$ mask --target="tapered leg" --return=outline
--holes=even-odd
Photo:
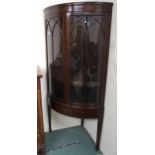
[[[49,128],[49,132],[51,132],[52,131],[51,126],[51,108],[48,104],[48,120]]]
[[[81,118],[81,125],[83,128],[84,124],[84,118]]]
[[[100,148],[100,144],[102,131],[103,121],[103,116],[104,112],[100,112],[98,119],[97,130],[96,144],[96,150],[98,151]]]
[[[47,95],[47,106],[48,110],[47,108],[48,112],[48,120],[49,128],[49,132],[53,131],[52,130],[51,125],[51,108],[50,103],[50,99]]]
[[[52,131],[51,126],[51,109],[49,105],[48,106],[48,120],[49,128],[49,132],[51,132]]]

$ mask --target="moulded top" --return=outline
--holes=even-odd
[[[84,11],[93,12],[103,11],[107,11],[111,12],[112,11],[112,7],[113,3],[107,2],[72,2],[70,3],[64,3],[51,6],[48,7],[44,9],[44,13],[46,17],[47,16],[50,14],[60,13],[69,12],[80,12]]]
[[[72,2],[68,3],[63,3],[50,6],[45,8],[44,11],[47,9],[50,9],[54,7],[65,6],[69,6],[82,5],[113,5],[113,3],[109,2]]]

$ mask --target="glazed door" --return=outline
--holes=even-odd
[[[81,104],[85,105],[92,104],[96,104],[98,101],[98,96],[100,81],[100,77],[99,77],[101,69],[100,68],[102,60],[104,41],[104,16],[84,15],[71,15],[70,18],[70,25],[69,34],[70,38],[69,47],[69,53],[70,85],[70,100],[72,104]]]
[[[48,19],[46,19],[46,38],[47,56],[48,54],[47,61],[47,66],[48,72],[47,70],[48,77],[47,75],[48,79],[47,80],[49,88],[48,89],[49,93],[52,94],[52,97],[59,100],[63,100],[64,96],[64,75],[63,56],[63,47],[62,43],[63,43],[62,39],[63,33],[62,28],[63,22],[61,16],[55,16],[57,17],[52,17]]]

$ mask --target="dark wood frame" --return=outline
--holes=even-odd
[[[41,81],[40,81],[42,77],[43,76],[39,73],[37,73],[37,153],[39,153],[41,155],[45,155],[45,149],[44,136],[44,132],[43,119],[42,104],[41,88]]]
[[[110,35],[111,21],[112,7],[113,3],[93,2],[81,2],[79,3],[71,3],[61,4],[49,7],[44,10],[45,20],[53,16],[62,16],[63,20],[63,44],[64,54],[63,52],[64,60],[64,93],[65,91],[64,98],[64,102],[58,100],[54,100],[52,96],[49,92],[49,76],[48,59],[47,44],[47,40],[46,41],[46,52],[47,74],[47,97],[48,109],[49,129],[50,133],[52,131],[51,126],[51,108],[63,114],[75,117],[81,118],[81,126],[84,126],[84,118],[96,118],[98,119],[97,130],[96,145],[96,149],[99,150],[100,141],[103,122],[104,110],[104,105],[105,93],[106,83],[107,71],[108,61],[109,49]],[[102,63],[101,67],[100,82],[98,102],[96,105],[91,105],[87,106],[83,105],[77,105],[71,104],[71,102],[69,98],[70,94],[69,84],[70,80],[69,67],[69,52],[68,54],[69,46],[69,42],[70,38],[69,33],[70,26],[69,22],[71,14],[72,15],[104,15],[105,17],[105,21],[103,49]],[[46,22],[45,25],[45,38],[47,39],[47,29]]]

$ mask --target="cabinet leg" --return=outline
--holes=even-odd
[[[48,120],[49,128],[49,132],[51,132],[52,131],[51,126],[51,108],[48,104]]]
[[[81,125],[83,128],[84,124],[84,118],[81,118]]]
[[[100,144],[102,131],[103,121],[103,113],[102,111],[98,118],[97,131],[96,144],[96,150],[98,151],[100,148]]]

